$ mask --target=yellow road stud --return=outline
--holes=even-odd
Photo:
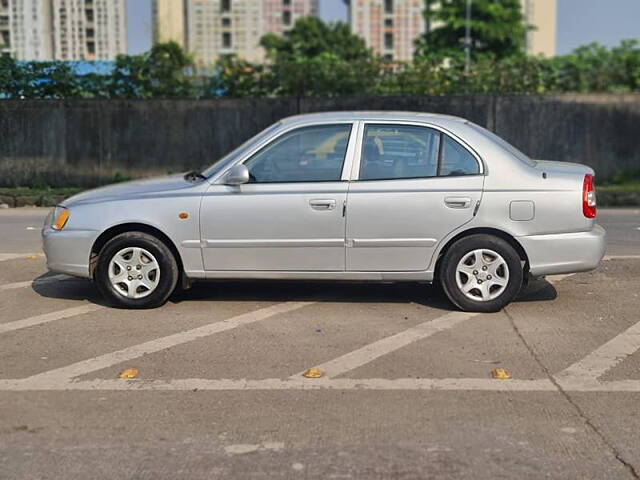
[[[497,379],[501,379],[503,380],[512,378],[510,374],[508,373],[506,369],[502,368],[496,368],[491,371],[491,374],[492,378]]]
[[[313,368],[306,370],[303,375],[304,377],[309,378],[319,378],[323,376],[323,372],[320,369],[316,368]]]
[[[138,370],[134,368],[124,369],[119,375],[119,378],[123,378],[127,379],[134,378],[138,375]]]

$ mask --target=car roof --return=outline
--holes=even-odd
[[[455,122],[468,123],[466,119],[459,117],[449,115],[420,112],[398,111],[331,111],[298,115],[288,117],[282,120],[282,125],[288,125],[311,122],[324,122],[354,120],[373,121],[380,121],[387,122],[391,121],[426,122],[432,123],[437,125],[441,123]]]

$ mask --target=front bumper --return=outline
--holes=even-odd
[[[593,270],[598,266],[605,254],[606,240],[606,232],[600,225],[594,225],[592,231],[560,234],[522,236],[516,238],[523,247],[528,256],[530,265],[530,274],[535,277],[547,275],[574,273]]]
[[[66,230],[57,231],[49,227],[45,226],[42,232],[43,248],[47,261],[47,267],[51,272],[62,273],[85,278],[91,278],[89,266],[91,248],[98,236],[100,232],[89,230]]]

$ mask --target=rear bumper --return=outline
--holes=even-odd
[[[47,261],[47,267],[51,272],[62,273],[85,278],[90,278],[89,264],[91,248],[99,234],[97,231],[83,230],[68,230],[57,231],[46,227],[42,232],[43,248]]]
[[[547,275],[573,273],[593,270],[598,266],[605,254],[606,238],[606,231],[598,225],[594,225],[592,231],[561,234],[539,235],[516,237],[529,257],[530,269],[530,274],[535,277]]]

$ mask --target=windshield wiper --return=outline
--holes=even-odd
[[[201,173],[197,171],[190,171],[184,175],[185,180],[189,181],[193,181],[204,180],[207,178]]]

